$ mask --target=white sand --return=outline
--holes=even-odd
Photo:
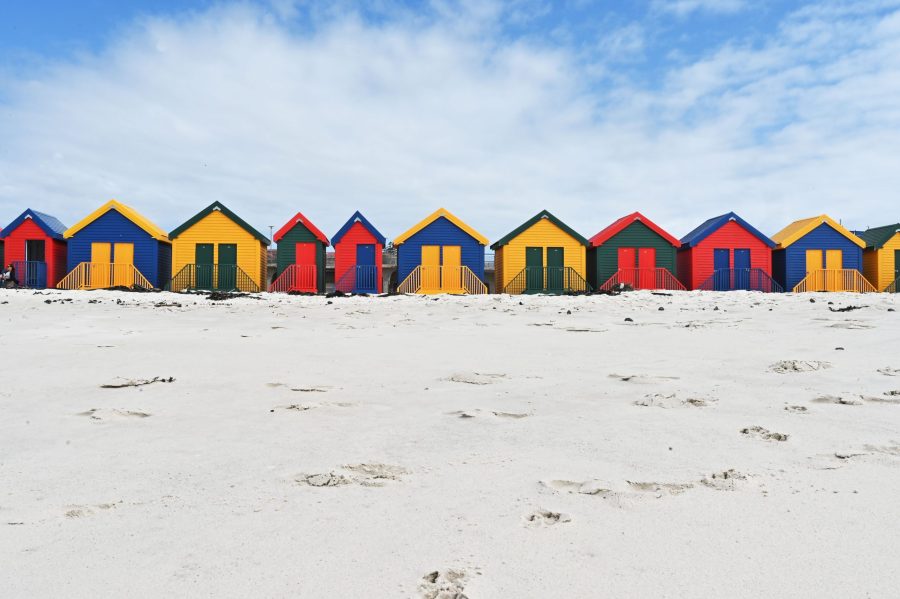
[[[0,292],[0,409],[0,596],[5,597],[191,597],[416,598],[424,597],[513,598],[675,597],[898,597],[900,563],[900,394],[900,354],[899,298],[885,295],[770,296],[744,293],[652,295],[643,291],[619,297],[319,298],[272,296],[221,303],[173,294]],[[172,376],[175,382],[106,390],[100,384]],[[803,360],[818,371],[778,373],[771,366],[782,360]],[[831,313],[828,303],[868,306],[849,313]],[[153,308],[158,301],[181,302],[182,308]],[[785,442],[766,438],[767,432],[789,435]],[[737,478],[710,478],[733,468]]]

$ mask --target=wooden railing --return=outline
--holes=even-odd
[[[11,263],[14,269],[18,285],[21,287],[37,289],[44,289],[47,285],[47,263],[42,261],[15,261]]]
[[[581,275],[571,267],[524,267],[503,289],[503,293],[517,294],[547,293],[551,294],[580,293],[590,291],[591,287]]]
[[[718,269],[697,289],[709,291],[728,291],[737,290],[758,291],[770,293],[783,291],[783,287],[779,284],[764,270],[757,268],[747,269]]]
[[[153,286],[133,264],[117,264],[82,262],[66,275],[57,285],[57,289],[76,290],[105,289],[113,287],[124,287],[131,288],[136,286],[152,290]]]
[[[335,284],[335,289],[343,293],[380,293],[378,282],[378,270],[377,266],[371,265],[357,265],[349,268],[338,280]]]
[[[896,278],[889,286],[885,288],[884,292],[889,293],[896,293],[900,292],[900,277]]]
[[[318,274],[316,265],[305,265],[291,264],[277,277],[270,286],[269,291],[287,293],[291,292],[300,293],[318,293]]]
[[[436,266],[423,266],[419,265],[398,285],[398,293],[435,294],[439,293],[462,294],[488,294],[488,289],[484,282],[467,266],[452,267]]]
[[[179,292],[190,290],[223,291],[238,291],[250,293],[259,293],[260,288],[256,281],[238,266],[231,264],[187,264],[170,280],[166,287],[168,291]]]
[[[874,292],[878,290],[856,269],[826,269],[808,272],[806,277],[793,288],[793,292],[814,292],[821,291],[838,292],[842,291],[851,292]]]
[[[684,286],[667,268],[632,268],[630,269],[620,269],[609,279],[599,287],[599,291],[609,291],[618,286],[624,284],[636,289],[663,290],[685,290]]]

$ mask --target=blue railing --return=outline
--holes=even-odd
[[[783,288],[767,273],[763,270],[758,268],[751,268],[747,269],[717,269],[698,289],[710,291],[730,291],[737,290],[758,291],[770,293],[775,292],[783,292]]]
[[[47,266],[46,262],[30,261],[17,261],[12,263],[15,270],[17,280],[20,287],[39,289],[47,288]]]
[[[348,269],[335,284],[335,289],[343,293],[368,293],[372,294],[381,293],[381,291],[378,287],[378,270],[377,266],[371,265],[358,265]]]

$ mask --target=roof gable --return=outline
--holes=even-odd
[[[735,222],[751,234],[771,248],[776,247],[776,242],[763,234],[740,217],[733,212],[725,214],[709,219],[686,235],[681,240],[682,247],[693,247],[697,245],[714,232],[729,222]]]
[[[435,221],[442,217],[446,219],[454,225],[470,236],[482,245],[488,245],[488,239],[482,235],[444,208],[441,208],[430,215],[396,238],[393,243],[396,246],[400,245]]]
[[[115,200],[110,200],[99,208],[71,227],[64,232],[64,236],[67,240],[108,212],[113,211],[117,212],[143,230],[155,240],[168,242],[169,239],[166,233],[156,225],[141,215],[133,209]]]
[[[639,212],[635,212],[617,220],[591,238],[589,241],[590,245],[594,247],[600,246],[635,222],[639,222],[646,226],[676,248],[680,247],[681,242]]]
[[[855,235],[836,221],[827,215],[822,215],[800,220],[792,223],[771,237],[777,243],[777,249],[785,249],[821,225],[826,224],[858,246],[862,248],[866,248],[866,242],[859,237]]]
[[[219,212],[223,215],[267,246],[270,244],[270,240],[255,229],[220,202],[215,201],[184,223],[169,233],[169,238],[173,240],[207,216],[214,212]]]
[[[865,242],[867,248],[876,249],[880,249],[897,234],[900,234],[900,223],[896,224],[873,228],[860,232],[853,232]]]
[[[579,234],[547,210],[543,210],[536,215],[493,244],[490,248],[495,250],[507,244],[539,222],[545,219],[552,223],[583,245],[588,246],[589,241]]]
[[[275,233],[274,238],[275,242],[279,242],[282,238],[298,224],[301,224],[326,246],[330,245],[327,237],[310,221],[300,212],[299,212]]]
[[[357,210],[337,233],[332,237],[331,242],[332,245],[339,243],[346,233],[352,228],[354,224],[359,223],[370,232],[369,233],[383,246],[387,239]]]
[[[31,209],[26,209],[22,214],[6,227],[0,235],[0,239],[5,238],[20,225],[27,220],[32,220],[48,237],[59,240],[63,240],[67,227],[54,217]]]

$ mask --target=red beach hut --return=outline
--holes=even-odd
[[[357,210],[331,240],[335,255],[335,290],[346,293],[381,293],[383,289],[382,284],[382,256],[386,238]]]
[[[0,248],[5,241],[5,260],[14,266],[19,283],[22,287],[39,288],[55,287],[67,272],[67,243],[63,236],[67,227],[54,217],[28,208],[0,233]]]
[[[770,292],[783,290],[772,278],[772,253],[775,243],[734,213],[731,212],[708,220],[682,238],[677,257],[678,276],[687,289],[696,289],[722,291],[735,290],[750,290]]]

